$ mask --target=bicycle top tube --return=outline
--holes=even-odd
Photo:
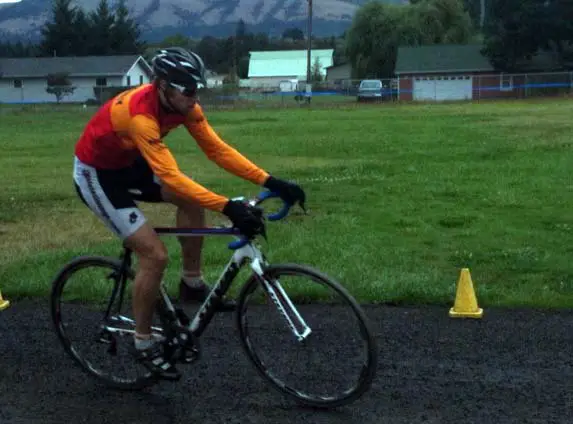
[[[154,227],[154,230],[160,235],[189,236],[223,235],[228,235],[241,236],[240,232],[237,228],[227,227],[186,228],[178,227]],[[278,194],[270,191],[264,191],[253,199],[248,200],[248,203],[254,206],[258,206],[266,200],[272,198],[279,198]],[[283,208],[277,213],[266,215],[266,219],[270,221],[274,221],[282,219],[286,217],[292,205],[283,201]],[[229,249],[234,250],[238,249],[246,245],[250,241],[244,237],[228,244]]]

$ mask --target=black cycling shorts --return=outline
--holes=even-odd
[[[97,169],[81,162],[77,157],[75,157],[73,178],[77,192],[82,200],[108,228],[123,240],[131,235],[145,223],[146,219],[141,211],[136,205],[136,201],[153,202],[162,202],[160,181],[153,173],[148,164],[143,157],[139,157],[130,167],[114,170]]]

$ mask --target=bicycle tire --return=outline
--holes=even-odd
[[[258,276],[252,275],[239,293],[236,316],[236,320],[241,344],[248,358],[258,372],[274,389],[296,401],[307,406],[322,408],[333,408],[349,404],[360,398],[371,386],[376,373],[378,352],[377,345],[365,313],[356,301],[342,285],[323,273],[309,266],[296,264],[276,264],[266,267],[264,273],[265,277],[279,276],[287,274],[306,277],[310,277],[314,280],[318,280],[323,284],[336,291],[352,309],[359,323],[361,333],[368,346],[367,351],[368,362],[361,372],[358,384],[351,390],[340,396],[334,398],[326,399],[320,397],[312,398],[302,396],[295,390],[287,386],[282,381],[278,380],[268,371],[263,363],[254,351],[246,330],[244,324],[243,316],[246,311],[245,305],[249,295],[260,284]]]
[[[51,301],[51,314],[52,320],[56,333],[66,352],[84,371],[109,387],[122,390],[140,390],[155,383],[158,380],[149,372],[143,376],[129,381],[107,376],[90,366],[88,362],[73,348],[73,344],[67,335],[62,321],[61,312],[61,296],[66,283],[72,275],[81,270],[91,267],[96,267],[107,268],[111,271],[115,271],[119,272],[121,268],[121,263],[118,259],[101,256],[82,256],[74,259],[62,267],[52,282]],[[127,273],[130,278],[134,277],[133,271],[128,268]]]

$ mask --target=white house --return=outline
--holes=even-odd
[[[212,88],[221,87],[226,76],[227,75],[221,75],[211,70],[207,70],[206,75],[207,88]]]
[[[285,51],[254,51],[250,52],[248,78],[249,80],[248,85],[252,87],[259,87],[278,88],[282,81],[290,81],[295,80],[302,81],[306,81],[307,71],[307,50],[289,50]],[[311,70],[318,59],[321,76],[326,77],[326,68],[333,66],[333,59],[334,49],[313,49],[311,52]]]
[[[71,85],[75,87],[74,93],[63,98],[61,102],[83,102],[96,97],[94,91],[97,87],[114,86],[135,86],[150,82],[152,75],[152,69],[141,55],[116,55],[112,56],[47,57],[29,58],[0,58],[0,103],[30,103],[53,102],[57,99],[55,95],[46,92],[48,75],[63,72],[68,73]]]

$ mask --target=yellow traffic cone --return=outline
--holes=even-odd
[[[8,300],[4,299],[3,298],[1,292],[0,293],[0,311],[1,311],[9,307],[10,303]]]
[[[481,318],[483,315],[483,309],[478,306],[469,270],[468,268],[462,268],[457,284],[457,288],[456,297],[454,305],[449,312],[449,317],[474,318]]]

